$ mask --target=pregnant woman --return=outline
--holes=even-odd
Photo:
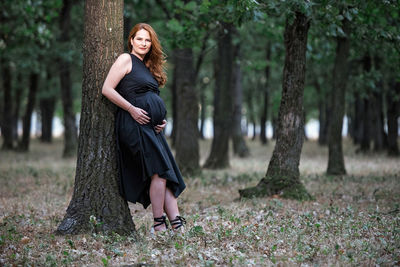
[[[163,134],[163,130],[166,125],[166,110],[164,102],[159,96],[158,86],[162,87],[166,82],[166,76],[163,66],[165,62],[161,46],[154,29],[150,25],[143,23],[139,23],[132,28],[128,38],[128,49],[130,53],[125,53],[119,56],[111,68],[104,83],[102,90],[103,95],[119,107],[116,116],[116,138],[121,195],[127,200],[133,203],[140,202],[146,209],[151,202],[154,220],[152,231],[165,231],[168,227],[164,213],[168,216],[172,229],[181,231],[185,222],[184,218],[180,216],[176,199],[185,188],[184,182]]]

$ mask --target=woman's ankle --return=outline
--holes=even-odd
[[[163,215],[159,217],[154,217],[154,222],[153,227],[154,231],[163,231],[167,230],[168,226],[166,221],[166,217],[167,216]]]

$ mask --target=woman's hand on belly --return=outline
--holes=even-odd
[[[150,117],[146,116],[149,114],[146,111],[140,108],[136,107],[132,105],[128,108],[127,112],[128,111],[129,112],[133,119],[134,119],[140,124],[146,124],[150,122]]]
[[[158,125],[154,127],[156,132],[159,133],[166,127],[167,122],[164,118],[163,123],[164,124]]]

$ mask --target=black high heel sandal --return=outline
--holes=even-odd
[[[175,219],[170,221],[170,224],[173,230],[176,231],[181,227],[185,225],[183,224],[187,224],[186,223],[185,217],[184,219],[183,217],[178,215]]]
[[[164,215],[160,217],[155,217],[154,220],[157,224],[154,224],[152,228],[152,231],[156,232],[155,227],[156,227],[160,226],[164,224],[166,228],[167,229],[168,229],[168,225],[166,221],[166,216]]]

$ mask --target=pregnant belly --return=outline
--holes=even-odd
[[[165,104],[163,101],[156,93],[150,91],[143,94],[139,95],[136,96],[135,101],[135,106],[145,110],[148,114],[151,120],[151,122],[150,122],[153,126],[162,124],[162,123],[166,116],[167,111],[166,110]]]

